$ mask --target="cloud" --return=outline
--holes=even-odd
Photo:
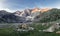
[[[0,10],[4,10],[8,12],[12,12],[11,13],[15,12],[15,10],[12,10],[7,8],[4,8],[0,9]]]
[[[4,1],[5,0],[0,0],[0,1]]]
[[[7,6],[5,2],[8,0],[0,0],[0,10],[5,10],[12,13],[16,11],[17,10],[12,10],[8,8],[8,4]]]
[[[5,3],[4,2],[8,1],[6,0],[0,0],[0,9],[6,8],[5,7]]]
[[[8,12],[13,13],[17,11],[18,10],[22,11],[22,9],[20,10],[21,9],[13,10],[7,8],[3,8],[1,9],[0,10],[4,10]]]

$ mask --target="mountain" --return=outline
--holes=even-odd
[[[26,20],[25,19],[24,17],[20,17],[16,16],[13,14],[9,14],[2,16],[3,19],[2,20],[7,23],[22,23]]]
[[[19,17],[25,17],[26,18],[26,22],[31,22],[32,20],[32,16],[30,15],[32,15],[31,11],[33,10],[31,9],[26,9],[22,11],[17,11],[13,14]]]
[[[31,10],[30,9],[26,9],[22,11],[17,11],[14,13],[16,16],[25,17],[30,16],[31,12]]]
[[[4,15],[8,14],[10,13],[4,10],[0,10],[0,18]]]
[[[60,19],[60,9],[54,8],[50,10],[43,13],[38,17],[40,17],[39,21],[40,20],[39,22],[50,22],[55,21]]]
[[[26,21],[35,21],[39,19],[35,17],[39,16],[40,17],[39,15],[42,13],[47,11],[51,9],[47,8],[44,8],[42,9],[35,7],[37,8],[30,9],[26,9],[22,11],[17,11],[13,14],[20,17],[25,17],[26,19]]]
[[[26,9],[22,11],[16,11],[14,14],[17,16],[24,17],[31,16],[35,16],[40,15],[38,14],[51,10],[49,8],[45,8],[41,9],[36,7],[37,8],[31,9]]]
[[[36,8],[32,9],[26,9],[22,11],[17,11],[13,13],[10,13],[4,10],[0,10],[0,23],[4,23],[2,22],[7,23],[22,23],[25,22],[23,23],[28,22],[41,22],[39,23],[50,22],[55,21],[60,19],[60,9],[54,8],[51,9],[47,8],[42,8],[44,9],[39,8]]]
[[[40,9],[36,7],[37,8],[32,9],[32,13],[39,12],[40,12],[41,9]]]
[[[48,11],[52,9],[50,8],[43,8],[42,10],[41,8],[41,13],[47,12]]]
[[[15,15],[12,13],[8,13],[7,11],[3,10],[1,10],[0,13],[0,23],[23,23],[25,21],[25,17],[19,17]]]
[[[48,11],[52,9],[48,8],[41,8],[43,9],[39,8],[35,7],[37,8],[32,9],[32,13],[39,12],[43,13]]]

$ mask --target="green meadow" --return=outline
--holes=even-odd
[[[45,25],[43,26],[40,24],[31,24],[30,26],[34,27],[35,29],[36,30],[25,32],[18,32],[14,30],[16,29],[12,28],[4,28],[0,29],[0,36],[60,36],[60,34],[58,34],[55,32],[42,32],[44,31],[39,32],[38,30],[42,30],[48,28],[50,25],[46,27]]]

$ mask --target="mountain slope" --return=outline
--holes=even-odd
[[[46,12],[41,14],[40,18],[40,22],[48,22],[55,21],[60,19],[60,9],[58,9],[54,8]]]
[[[1,12],[0,10],[0,23],[23,23],[25,21],[25,17],[19,17],[13,14],[14,13],[9,13],[6,11],[2,10]]]
[[[25,18],[24,17],[20,17],[16,16],[13,14],[8,14],[3,16],[2,17],[4,22],[9,23],[21,23],[25,21]]]

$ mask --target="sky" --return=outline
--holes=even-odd
[[[34,7],[43,8],[60,8],[60,0],[0,0],[0,10],[6,10],[10,12],[13,12],[17,10],[23,10],[29,8],[36,8]]]

